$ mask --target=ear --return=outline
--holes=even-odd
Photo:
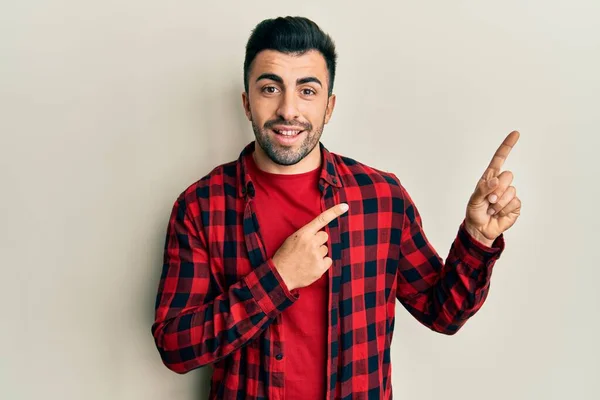
[[[325,118],[325,123],[326,125],[329,121],[333,112],[335,106],[336,100],[336,96],[337,95],[333,94],[329,97],[328,102]]]
[[[242,100],[244,111],[248,120],[251,121],[252,121],[252,117],[250,109],[249,98],[248,94],[244,91],[243,93],[242,91]]]

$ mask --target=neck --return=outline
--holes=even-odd
[[[296,164],[287,166],[278,164],[272,161],[259,145],[256,142],[255,149],[252,155],[258,168],[263,171],[275,174],[299,174],[312,171],[319,167],[321,164],[321,156],[320,146],[317,144],[313,150],[309,154]]]

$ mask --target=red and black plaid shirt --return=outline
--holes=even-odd
[[[411,198],[394,174],[380,171],[348,158],[330,152],[320,143],[323,159],[319,185],[322,211],[342,202],[349,203],[349,211],[324,228],[329,235],[328,247],[334,263],[329,270],[328,357],[327,365],[328,399],[388,399],[392,398],[390,351],[394,325],[396,298],[420,322],[434,331],[452,335],[480,308],[487,297],[493,265],[504,249],[503,234],[489,248],[474,240],[466,231],[462,222],[445,263],[430,244],[425,236],[420,215]],[[254,142],[245,148],[237,161],[222,165],[184,191],[174,204],[167,231],[163,269],[156,301],[156,313],[152,331],[163,362],[173,371],[183,373],[208,364],[214,365],[209,399],[283,399],[284,357],[290,350],[283,339],[281,313],[298,299],[298,290],[289,291],[271,260],[266,258],[260,232],[269,226],[260,226],[255,213],[254,188],[243,157],[254,150]]]

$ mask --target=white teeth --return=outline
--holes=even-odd
[[[293,136],[299,133],[301,131],[276,131],[276,132],[285,136]]]

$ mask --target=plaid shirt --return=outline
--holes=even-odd
[[[502,234],[490,248],[476,241],[467,232],[462,221],[445,263],[430,244],[424,234],[420,215],[411,198],[394,174],[380,171],[348,158],[330,152],[320,143],[323,159],[319,185],[322,211],[342,202],[349,203],[350,210],[324,228],[329,235],[328,245],[333,264],[328,271],[329,277],[327,399],[392,399],[390,351],[395,318],[395,298],[420,322],[436,332],[452,335],[480,308],[487,297],[493,265],[505,248]],[[173,371],[183,373],[208,364],[214,366],[209,399],[282,399],[284,395],[284,356],[295,349],[285,347],[281,314],[297,300],[299,293],[286,287],[271,259],[267,259],[260,232],[269,226],[259,226],[253,201],[254,189],[244,158],[255,149],[253,141],[242,152],[238,160],[220,166],[184,191],[174,203],[166,237],[164,264],[156,300],[156,312],[152,332],[163,362]]]

